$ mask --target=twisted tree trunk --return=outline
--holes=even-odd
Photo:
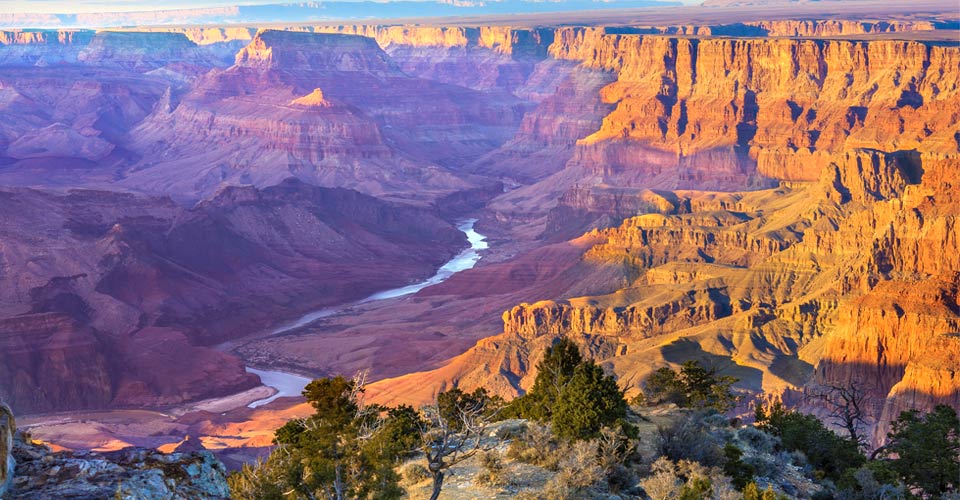
[[[436,470],[433,474],[433,491],[430,500],[437,500],[439,496],[441,491],[444,478],[444,474],[443,470]]]

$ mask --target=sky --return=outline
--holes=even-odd
[[[105,12],[159,10],[219,6],[268,4],[269,3],[282,3],[283,0],[246,1],[242,0],[155,0],[151,1],[139,0],[0,0],[0,12],[58,13]]]
[[[63,13],[68,14],[75,13],[162,10],[219,6],[268,4],[285,3],[296,3],[303,0],[151,0],[4,0],[0,0],[0,13]],[[703,0],[679,0],[686,4],[697,3]]]

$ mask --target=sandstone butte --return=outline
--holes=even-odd
[[[775,393],[801,404],[803,390],[816,384],[857,382],[869,387],[876,403],[871,411],[876,439],[900,410],[943,402],[960,407],[960,236],[957,174],[960,162],[960,49],[954,42],[911,36],[937,28],[927,21],[762,21],[720,25],[548,28],[396,26],[299,26],[300,34],[246,29],[176,28],[175,52],[204,65],[206,45],[240,50],[232,61],[195,79],[177,103],[165,102],[140,121],[124,146],[146,157],[171,143],[182,158],[240,136],[268,154],[249,170],[267,184],[278,178],[264,166],[292,156],[309,164],[360,156],[356,172],[376,172],[377,187],[340,176],[334,180],[387,196],[409,189],[408,180],[386,179],[386,163],[420,158],[477,175],[513,179],[523,185],[492,200],[484,212],[547,241],[574,238],[583,254],[569,270],[603,277],[597,293],[578,295],[561,290],[550,300],[515,305],[502,314],[503,330],[436,369],[378,381],[369,390],[377,402],[424,402],[449,384],[488,388],[510,397],[530,386],[537,357],[559,334],[572,337],[631,388],[657,367],[699,357],[740,378],[745,389]],[[435,156],[436,128],[424,127],[415,141],[398,134],[422,118],[459,131],[447,138],[468,162]],[[125,183],[156,192],[170,180],[156,174],[196,162],[172,160],[164,170],[136,164]],[[428,183],[434,198],[474,186],[440,168]],[[425,88],[441,96],[455,86],[457,97],[430,103],[431,114],[418,114],[427,101],[397,98]],[[78,49],[77,62],[110,57],[96,35]],[[342,81],[346,75],[382,88],[386,99],[371,99]],[[477,145],[477,122],[494,131],[495,139]],[[155,64],[151,59],[128,59],[127,69]],[[44,329],[62,329],[61,318],[45,318]],[[317,47],[332,47],[347,55],[333,58]],[[215,181],[199,190],[204,195],[220,188]],[[242,118],[257,110],[266,114],[254,121]],[[305,142],[312,136],[326,137],[324,145]],[[57,43],[70,46],[70,37],[58,34]],[[471,109],[455,103],[475,97]]]

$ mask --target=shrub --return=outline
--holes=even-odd
[[[546,350],[543,357],[537,364],[537,374],[533,386],[527,394],[514,400],[505,410],[505,415],[539,421],[549,421],[552,417],[554,409],[563,387],[568,383],[573,376],[575,369],[584,361],[576,344],[566,337],[562,337],[553,345]]]
[[[788,500],[788,496],[781,494],[777,494],[772,488],[772,486],[768,486],[766,490],[761,491],[756,483],[749,483],[743,491],[743,500]]]
[[[759,453],[773,453],[779,443],[775,437],[755,427],[748,426],[737,429],[737,439]]]
[[[709,478],[699,475],[689,479],[683,486],[680,491],[679,500],[703,500],[710,497],[712,490],[712,484]]]
[[[632,469],[622,464],[616,464],[606,471],[606,479],[608,487],[612,493],[631,492],[635,489],[638,482],[636,475]]]
[[[412,463],[403,467],[401,474],[404,480],[409,484],[417,484],[431,478],[430,472],[424,466],[419,463]]]
[[[231,498],[239,500],[281,500],[283,496],[282,484],[283,464],[279,463],[282,458],[271,456],[265,461],[261,459],[254,464],[244,464],[241,469],[232,473],[226,478],[231,494]]]
[[[700,418],[700,414],[695,413],[679,418],[670,425],[658,427],[661,440],[661,454],[671,460],[677,461],[686,460],[697,462],[709,467],[722,465],[724,458],[720,444]]]
[[[590,441],[579,441],[569,445],[566,456],[560,461],[558,473],[555,479],[559,481],[566,489],[576,491],[588,488],[595,485],[604,479],[604,473],[597,459],[597,443]]]
[[[302,393],[316,412],[309,417],[288,422],[274,434],[278,447],[265,462],[242,472],[235,481],[237,489],[258,490],[251,498],[272,498],[272,488],[280,488],[284,495],[309,498],[338,484],[347,495],[355,497],[374,497],[380,500],[399,498],[404,493],[397,484],[400,478],[393,468],[401,458],[410,453],[411,435],[418,436],[418,415],[408,406],[389,411],[379,406],[364,407],[362,403],[362,376],[351,380],[337,377],[313,380]],[[386,417],[382,426],[378,425],[385,413]],[[244,498],[243,492],[236,497]]]
[[[479,484],[493,487],[502,486],[507,484],[504,475],[504,466],[499,452],[495,450],[490,450],[479,455],[480,465],[482,470],[477,474],[477,481]]]
[[[527,394],[514,400],[505,410],[506,416],[517,416],[542,422],[550,421],[554,434],[567,440],[590,439],[598,436],[601,428],[624,420],[627,414],[627,404],[615,378],[604,373],[602,368],[589,361],[584,361],[576,345],[568,338],[561,338],[556,344],[547,349],[543,359],[537,364],[538,372],[533,386]]]
[[[700,409],[713,408],[723,413],[733,408],[738,398],[732,393],[732,385],[737,382],[736,378],[728,376],[719,376],[713,368],[708,369],[703,367],[696,361],[690,361],[684,362],[679,373],[665,367],[658,369],[649,377],[645,380],[643,390],[647,401],[655,404],[660,403],[671,402],[680,406]]]
[[[590,362],[584,362],[577,366],[571,378],[561,391],[554,412],[552,421],[553,429],[557,436],[566,439],[586,439],[597,437],[602,427],[621,421],[627,416],[627,406],[622,393],[614,378],[605,374],[602,368]]]
[[[823,476],[834,480],[839,479],[847,469],[859,467],[866,459],[860,454],[858,444],[843,438],[826,428],[822,422],[814,416],[788,410],[778,401],[766,407],[757,406],[757,421],[761,429],[779,437],[784,448],[802,452],[811,466],[817,469]]]
[[[738,490],[742,490],[748,483],[752,482],[756,470],[752,465],[745,463],[741,458],[743,453],[738,447],[728,442],[723,449],[725,460],[723,467],[724,474],[730,477],[733,485]]]
[[[761,477],[772,478],[780,477],[780,469],[785,463],[780,463],[769,454],[756,454],[746,457],[744,460],[745,465],[752,470],[754,474]]]
[[[556,452],[558,445],[549,427],[530,424],[522,435],[512,441],[507,451],[507,457],[521,462],[536,465],[554,470],[559,459]]]
[[[660,457],[651,466],[652,474],[641,481],[641,485],[648,496],[653,500],[666,500],[676,498],[682,485],[682,480],[677,476],[676,466],[673,462],[664,457]]]
[[[923,416],[916,410],[902,412],[894,423],[888,436],[889,442],[885,450],[887,454],[895,457],[891,462],[891,467],[903,480],[907,485],[920,490],[927,496],[937,496],[960,489],[960,420],[952,406],[939,405],[931,412]]]

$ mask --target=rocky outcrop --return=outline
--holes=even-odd
[[[132,499],[153,498],[214,500],[230,498],[224,465],[207,451],[164,454],[151,450],[132,448],[106,453],[84,452],[52,452],[43,444],[34,442],[28,435],[18,435],[13,452],[17,459],[16,475],[11,489],[4,498],[27,500],[53,498],[115,498]]]
[[[189,40],[198,45],[225,44],[232,42],[241,42],[245,44],[252,40],[258,30],[250,27],[219,27],[215,26],[195,27],[176,27],[170,26],[159,28],[137,28],[137,31],[155,31],[175,33],[181,33]]]
[[[206,58],[204,52],[198,49],[196,45],[181,34],[169,33],[152,33],[99,31],[77,57],[79,62],[92,65],[105,65],[141,71],[153,69],[175,63],[188,63],[211,67],[217,65],[214,60]]]
[[[4,495],[9,489],[12,482],[15,470],[16,462],[13,456],[14,436],[17,432],[15,420],[12,412],[6,404],[0,402],[0,495]]]
[[[958,170],[960,158],[925,155],[920,158],[922,167],[933,175],[923,174],[922,182],[908,184],[900,197],[887,198],[872,205],[871,209],[849,219],[841,231],[861,234],[857,255],[848,265],[850,270],[840,275],[841,285],[851,299],[840,304],[834,329],[824,344],[816,380],[820,383],[855,383],[868,389],[875,400],[883,403],[873,416],[877,425],[874,439],[881,440],[900,411],[912,408],[930,408],[936,404],[960,405],[960,390],[957,374],[960,345],[955,333],[960,330],[960,242],[960,229],[952,184],[936,173]]]
[[[515,94],[522,94],[540,62],[547,58],[547,47],[552,43],[554,30],[550,28],[526,29],[501,26],[461,27],[353,25],[316,26],[314,31],[355,34],[372,38],[385,50],[404,72],[423,78],[480,90],[502,89]]]
[[[921,153],[956,154],[958,91],[955,74],[960,50],[944,42],[879,39],[844,40],[765,38],[759,32],[748,38],[677,37],[650,33],[655,28],[630,30],[572,27],[558,28],[548,52],[554,59],[578,63],[581,70],[617,79],[603,87],[599,94],[608,108],[599,127],[577,139],[575,150],[560,167],[555,161],[527,162],[542,166],[535,171],[520,161],[502,163],[525,175],[517,180],[534,183],[501,196],[493,205],[502,218],[514,217],[518,224],[546,214],[543,238],[575,236],[557,230],[557,220],[571,220],[578,229],[611,226],[634,214],[617,207],[618,200],[629,200],[644,190],[735,190],[767,188],[779,182],[819,182],[825,170],[853,161],[849,155],[869,155],[870,149],[885,154],[914,150]],[[608,207],[577,208],[576,200],[608,201]],[[863,164],[865,178],[884,165]],[[504,149],[505,154],[525,159],[522,150]],[[909,164],[909,153],[896,153]]]
[[[250,43],[237,54],[235,66],[263,70],[273,69],[287,71],[336,72],[360,72],[384,75],[398,71],[388,57],[377,45],[375,41],[366,37],[350,35],[331,35],[271,30],[267,30],[257,34]]]
[[[930,21],[909,21],[901,20],[879,21],[830,20],[779,20],[775,21],[763,21],[744,23],[748,26],[754,26],[762,30],[764,35],[771,36],[827,37],[829,36],[909,32],[918,31],[931,31],[935,29],[934,23]]]
[[[308,107],[306,108],[315,107],[326,107],[330,105],[329,101],[325,100],[321,89],[317,88],[312,92],[304,96],[297,98],[290,102],[290,105]]]
[[[5,30],[0,32],[0,66],[44,66],[77,63],[80,52],[93,40],[94,32],[86,30],[32,30],[28,31],[16,30]]]
[[[625,219],[644,213],[679,214],[689,211],[689,200],[676,197],[672,192],[644,190],[639,192],[632,190],[622,190],[614,188],[593,188],[576,186],[560,196],[557,206],[549,212],[544,233],[545,238],[566,240],[592,230],[614,226]]]
[[[88,135],[84,135],[80,132],[61,123],[57,123],[46,127],[29,132],[12,142],[7,149],[6,154],[12,158],[21,159],[52,157],[72,157],[92,161],[102,160],[113,151],[115,145],[98,137],[93,130],[87,130]]]

